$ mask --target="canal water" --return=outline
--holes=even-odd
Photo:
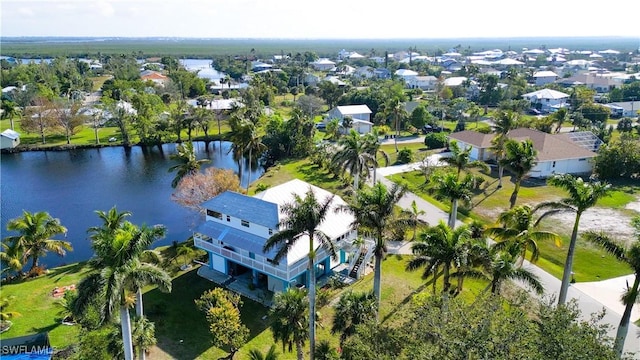
[[[72,243],[74,250],[62,258],[50,253],[41,261],[49,267],[90,259],[92,252],[87,234],[88,227],[102,225],[95,210],[107,211],[115,205],[119,211],[130,211],[133,215],[128,219],[138,225],[164,224],[167,228],[167,237],[153,246],[170,244],[174,241],[184,241],[190,236],[193,229],[203,221],[196,213],[181,206],[171,200],[172,189],[170,184],[176,173],[167,171],[175,162],[169,159],[169,155],[175,153],[175,144],[166,144],[161,147],[133,147],[127,151],[122,147],[60,151],[36,151],[2,155],[0,159],[0,210],[1,226],[0,233],[3,238],[12,234],[7,232],[6,225],[8,221],[21,215],[24,209],[31,212],[46,211],[68,228],[66,239]],[[198,159],[207,158],[212,162],[203,165],[203,169],[211,166],[233,170],[238,174],[238,165],[229,153],[231,142],[210,142],[207,150],[204,142],[193,142]],[[255,181],[265,170],[253,167],[250,180]],[[248,180],[248,165],[244,166],[242,183],[245,187]],[[65,239],[62,234],[55,239]]]

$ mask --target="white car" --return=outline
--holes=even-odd
[[[112,137],[107,140],[110,142],[116,142],[117,140],[117,138],[116,137]]]

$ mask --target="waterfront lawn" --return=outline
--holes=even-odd
[[[56,303],[59,298],[52,297],[52,292],[55,287],[61,288],[64,286],[77,285],[86,274],[89,269],[84,262],[51,269],[47,274],[34,279],[12,283],[2,284],[2,297],[14,297],[9,310],[19,312],[21,315],[12,319],[13,325],[10,330],[1,334],[0,339],[4,339],[43,332],[49,332],[51,345],[55,348],[65,347],[74,342],[78,334],[79,326],[69,326],[61,324],[62,318],[59,314],[60,309]]]

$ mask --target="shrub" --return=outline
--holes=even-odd
[[[412,162],[413,158],[413,153],[411,149],[403,148],[405,149],[401,149],[398,155],[397,162],[401,164],[406,164]]]
[[[255,191],[256,193],[264,191],[270,187],[270,185],[262,183],[258,183],[256,186]]]
[[[429,149],[435,149],[442,148],[446,147],[447,141],[447,135],[444,133],[431,133],[425,136],[425,146]]]

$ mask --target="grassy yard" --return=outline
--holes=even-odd
[[[84,277],[88,270],[84,263],[80,263],[51,269],[48,274],[31,280],[2,285],[2,297],[14,297],[8,310],[19,312],[21,315],[12,319],[13,325],[10,330],[1,334],[0,339],[5,339],[32,333],[49,332],[51,344],[55,347],[63,347],[69,345],[77,336],[79,326],[67,326],[61,324],[62,317],[58,314],[60,309],[56,303],[59,299],[52,296],[53,289],[76,284]]]
[[[144,296],[146,314],[156,325],[157,346],[152,350],[151,359],[217,359],[226,355],[225,351],[212,346],[207,322],[203,314],[196,309],[194,302],[203,292],[217,286],[198,276],[196,267],[188,271],[177,273],[173,280],[173,292],[167,294],[154,289],[148,289]],[[50,274],[28,281],[3,286],[3,297],[12,295],[19,299],[9,310],[22,312],[22,317],[15,318],[13,327],[0,338],[8,338],[36,332],[49,331],[52,345],[58,349],[77,342],[79,326],[61,326],[54,301],[50,295],[52,288],[78,283],[88,270],[84,263],[51,269]],[[421,271],[406,272],[405,267],[409,256],[389,255],[383,263],[382,282],[382,300],[380,322],[393,323],[404,321],[403,315],[414,294],[432,291],[431,282],[421,278]],[[253,301],[243,298],[242,321],[250,330],[249,342],[237,353],[236,359],[247,359],[249,350],[258,349],[265,351],[273,344],[273,337],[269,328],[268,309]],[[335,346],[339,345],[337,336],[329,333],[335,310],[330,306],[325,306],[319,309],[321,316],[317,335],[318,341],[327,339]],[[373,274],[369,273],[353,285],[341,290],[331,290],[332,299],[337,299],[341,293],[351,290],[364,292],[372,290]],[[467,279],[461,296],[471,301],[487,286],[486,280]],[[295,352],[281,354],[280,359],[295,359]],[[281,344],[276,347],[281,352]],[[168,255],[166,247],[163,252]]]
[[[494,172],[490,175],[483,174],[485,181],[471,199],[471,207],[462,206],[458,218],[464,221],[468,220],[466,214],[473,218],[481,220],[488,224],[493,224],[499,213],[509,208],[509,198],[514,188],[514,184],[509,174],[505,172],[502,189],[497,189],[497,179]],[[577,245],[574,263],[574,269],[576,280],[580,282],[602,280],[628,274],[632,271],[624,264],[620,262],[602,250],[579,240]],[[552,244],[538,243],[541,254],[537,265],[558,278],[562,276],[563,268],[568,246],[571,227],[551,220],[543,222],[543,229],[556,232],[563,237],[563,246],[559,248]],[[543,201],[559,200],[567,194],[562,190],[548,185],[543,181],[531,179],[524,182],[519,193],[517,204],[526,204],[535,205]],[[449,211],[449,204],[438,201],[430,194],[424,184],[424,176],[419,172],[412,172],[389,176],[390,180],[407,184],[411,191],[445,211]],[[633,200],[640,194],[640,186],[628,183],[613,184],[614,189],[611,197],[600,200],[596,206],[620,209]],[[481,174],[475,170],[474,174]]]
[[[429,150],[425,147],[423,142],[416,143],[398,143],[398,150],[408,149],[412,151],[413,155],[413,161],[420,161],[426,156],[430,154]],[[380,150],[384,151],[389,157],[389,165],[393,165],[397,164],[398,153],[395,150],[395,146],[392,142],[391,144],[385,144],[380,146]],[[380,155],[378,161],[379,166],[384,167],[385,163]]]

